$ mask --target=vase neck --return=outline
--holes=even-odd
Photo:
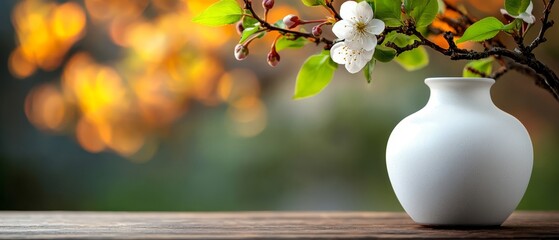
[[[486,78],[426,78],[425,83],[429,86],[431,93],[428,104],[432,106],[436,105],[445,104],[445,105],[449,104],[461,106],[494,107],[490,93],[490,87],[496,82],[492,79]]]

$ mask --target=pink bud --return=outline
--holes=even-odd
[[[312,31],[312,33],[315,37],[319,37],[322,33],[321,25],[317,25],[313,27],[311,33]]]
[[[244,30],[244,28],[242,20],[240,21],[236,24],[236,29],[238,34],[241,35],[242,35],[242,33]]]
[[[263,0],[262,3],[262,5],[265,10],[269,10],[269,9],[273,8],[275,1],[273,0]]]
[[[249,52],[248,48],[244,45],[240,44],[237,44],[234,50],[234,54],[236,59],[239,60],[243,60],[248,56]]]
[[[267,61],[270,66],[274,67],[278,65],[280,60],[280,56],[275,49],[276,48],[272,48],[272,50],[268,53],[267,57]]]
[[[287,28],[290,29],[295,27],[299,25],[301,22],[298,16],[291,14],[289,14],[283,18],[283,21]]]

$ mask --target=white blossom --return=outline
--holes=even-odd
[[[340,13],[342,20],[335,23],[332,29],[333,33],[340,39],[345,39],[345,45],[356,50],[362,48],[368,51],[373,50],[377,44],[377,39],[375,35],[382,33],[385,27],[385,23],[378,19],[373,19],[373,11],[370,5],[365,1],[358,3],[354,1],[348,1],[341,4]]]
[[[500,10],[503,15],[507,15],[513,18],[517,19],[521,19],[525,22],[529,24],[533,24],[535,22],[535,18],[533,14],[532,16],[533,4],[531,0],[528,6],[525,11],[526,12],[520,13],[521,14],[515,16],[515,15],[510,14],[506,9],[500,9]]]
[[[356,73],[360,71],[373,57],[374,49],[368,51],[363,48],[355,49],[351,48],[347,46],[346,42],[339,42],[334,45],[330,50],[330,54],[333,61],[339,64],[345,64],[345,67],[349,73]]]

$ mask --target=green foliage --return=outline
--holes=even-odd
[[[239,42],[239,43],[243,43],[244,42],[251,36],[259,31],[259,27],[255,26],[253,27],[245,28],[242,33],[241,38]],[[262,36],[265,34],[261,34]]]
[[[395,59],[397,63],[399,63],[402,67],[408,71],[413,71],[418,70],[428,65],[429,63],[429,57],[426,50],[423,46],[419,47],[409,51],[407,51],[401,54]]]
[[[395,60],[398,63],[405,69],[408,71],[412,71],[421,69],[429,64],[429,57],[426,50],[423,46],[414,49],[403,53],[396,57]],[[419,40],[416,36],[410,36],[400,33],[392,32],[387,34],[383,45],[388,42],[392,42],[399,47],[405,47]],[[374,58],[379,57],[375,49]],[[394,53],[397,52],[393,49]],[[388,49],[392,48],[386,47]]]
[[[505,8],[508,13],[512,15],[517,16],[526,11],[526,10],[529,5],[531,0],[506,0],[505,3]]]
[[[501,30],[507,33],[511,34],[515,31],[514,30],[522,29],[521,28],[523,24],[524,23],[522,19],[518,18],[520,19],[516,19],[508,24],[504,25],[503,29]]]
[[[246,15],[245,15],[242,20],[242,24],[244,28],[247,28],[256,26],[256,25],[260,23],[254,18],[250,16]],[[248,14],[250,13],[245,13]]]
[[[210,6],[199,15],[195,17],[192,21],[201,24],[209,26],[220,26],[228,24],[232,24],[240,20],[243,14],[243,11],[235,0],[220,0]]]
[[[466,65],[463,70],[463,77],[484,77],[479,74],[473,72],[469,69],[474,69],[479,72],[485,74],[486,76],[491,74],[492,70],[492,64],[494,60],[491,56],[490,58],[488,58],[477,60],[471,61],[467,64]]]
[[[395,58],[396,54],[396,50],[392,48],[380,45],[378,45],[375,47],[374,56],[373,54],[374,59],[375,59],[381,62],[389,62]]]
[[[281,18],[280,20],[276,21],[273,25],[273,26],[281,28],[285,28],[283,29],[287,28],[285,24]]]
[[[300,99],[314,96],[324,89],[330,82],[333,77],[334,73],[338,66],[336,63],[331,60],[329,51],[322,51],[320,54],[312,55],[305,61],[298,74],[297,77],[295,89],[294,99]]]
[[[287,48],[300,48],[310,42],[305,39],[306,38],[300,37],[296,39],[290,39],[285,36],[283,36],[279,38],[276,43],[276,50],[279,51],[283,50]]]
[[[404,0],[404,7],[408,15],[414,19],[417,27],[423,27],[427,26],[432,23],[436,16],[439,10],[438,4],[438,0]]]
[[[437,0],[438,4],[438,12],[439,14],[443,14],[446,10],[446,6],[443,0]]]
[[[408,45],[413,43],[415,41],[419,41],[418,37],[411,35],[413,36],[406,35],[402,33],[398,33],[394,31],[392,31],[386,35],[383,45],[385,45],[389,42],[391,42],[395,43],[398,47],[404,47]]]
[[[495,37],[499,32],[505,28],[505,25],[501,21],[494,17],[487,17],[476,22],[466,29],[462,37],[455,42],[459,43],[469,41],[483,41]]]
[[[401,19],[401,0],[374,0],[375,11],[374,13],[375,17],[384,21],[387,26],[399,26],[402,24]]]
[[[368,83],[370,83],[372,80],[372,73],[376,64],[376,61],[377,60],[373,59],[367,63],[363,70],[364,75]]]
[[[325,5],[325,1],[323,0],[301,0],[304,5],[309,6],[316,6]]]

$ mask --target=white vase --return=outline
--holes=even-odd
[[[429,78],[425,80],[431,91],[430,99],[424,108],[402,120],[391,133],[387,146],[386,156],[388,172],[392,186],[402,206],[415,222],[424,225],[455,225],[488,226],[501,225],[515,209],[525,192],[530,178],[533,161],[533,152],[531,140],[524,126],[515,118],[496,107],[491,100],[490,89],[495,80],[486,78]]]

